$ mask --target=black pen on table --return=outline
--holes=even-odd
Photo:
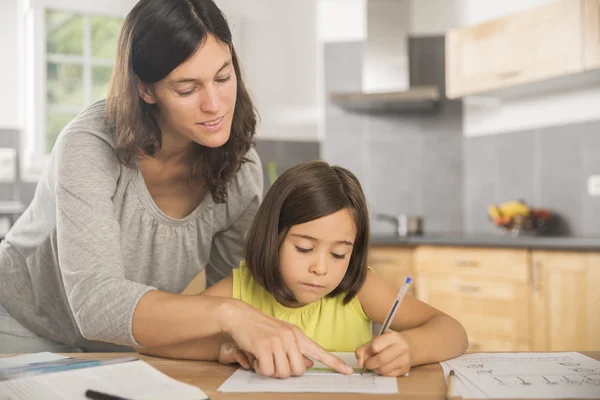
[[[407,292],[412,281],[412,278],[407,277],[405,281],[402,285],[395,300],[390,309],[382,325],[380,330],[379,335],[380,336],[387,330],[397,311],[401,303]],[[366,367],[363,367],[361,371],[361,375],[366,372]]]
[[[100,392],[93,390],[86,390],[85,395],[88,399],[97,400],[133,400],[122,397],[113,395]]]
[[[447,391],[446,393],[445,400],[450,400],[452,399],[452,395],[454,391],[455,381],[455,371],[451,370],[448,377]]]

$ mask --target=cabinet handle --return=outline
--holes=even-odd
[[[539,278],[539,269],[541,269],[540,263],[538,262],[533,262],[529,265],[531,265],[531,293],[534,294],[542,289],[542,283]]]
[[[521,71],[519,70],[512,70],[514,71],[509,71],[501,73],[496,74],[496,77],[500,79],[508,79],[513,78],[521,74]]]
[[[455,286],[460,292],[469,293],[473,293],[478,292],[482,289],[479,286],[466,284],[462,283],[456,283]]]
[[[458,266],[463,267],[478,267],[479,265],[477,261],[470,259],[455,259],[455,262]]]

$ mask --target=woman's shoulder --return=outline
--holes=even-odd
[[[240,194],[246,194],[253,195],[257,193],[262,193],[263,187],[263,171],[261,161],[256,149],[253,147],[244,155],[244,161],[241,166],[235,177],[235,183],[232,188]]]
[[[61,132],[58,137],[52,152],[52,157],[60,169],[75,169],[79,170],[78,165],[94,165],[101,170],[116,176],[120,173],[120,166],[115,149],[113,137],[113,131],[107,118],[105,101],[100,101],[93,104],[78,114]]]
[[[255,148],[251,148],[244,156],[245,161],[241,165],[231,182],[229,183],[227,191],[227,202],[228,214],[232,215],[242,213],[251,203],[259,204],[262,198],[263,192],[263,171],[260,158]],[[235,212],[236,209],[240,212]]]
[[[109,147],[114,151],[115,147],[114,140],[114,129],[112,125],[109,121],[106,114],[106,100],[101,100],[92,104],[82,111],[63,129],[56,142],[63,141],[74,146],[81,142],[85,142],[88,146],[94,144],[100,147]]]

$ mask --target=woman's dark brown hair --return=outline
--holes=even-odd
[[[279,268],[279,251],[284,239],[292,226],[327,216],[343,209],[349,209],[353,217],[357,232],[347,272],[338,287],[330,293],[328,297],[344,294],[344,304],[348,303],[358,292],[364,283],[367,271],[367,255],[370,229],[367,204],[359,181],[351,172],[341,167],[330,165],[322,161],[311,161],[298,164],[285,171],[274,183],[268,192],[256,215],[248,234],[245,249],[245,262],[253,278],[281,303],[285,304],[294,303],[295,299],[289,288],[284,284]]]
[[[216,202],[221,204],[227,200],[227,184],[246,160],[245,155],[254,144],[253,139],[255,133],[257,114],[243,81],[238,59],[232,43],[232,35],[224,15],[212,0],[140,0],[126,17],[120,34],[116,61],[107,96],[107,114],[110,122],[114,125],[116,151],[121,164],[134,167],[138,156],[144,154],[152,156],[162,147],[162,135],[156,119],[157,108],[140,99],[137,87],[136,75],[143,83],[153,83],[161,80],[179,65],[193,55],[210,34],[230,47],[232,62],[237,78],[237,96],[230,137],[226,144],[218,148],[210,148],[197,145],[192,155],[193,165],[191,179],[202,177]]]

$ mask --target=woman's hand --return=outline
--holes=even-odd
[[[390,331],[374,338],[370,341],[357,348],[355,352],[359,367],[363,367],[373,371],[381,375],[394,377],[403,375],[407,373],[411,366],[411,354],[409,342],[403,337],[401,333]]]
[[[258,374],[271,377],[284,378],[303,375],[307,367],[311,367],[314,359],[343,374],[352,374],[353,370],[340,359],[325,350],[306,336],[297,326],[276,319],[245,303],[236,300],[229,303],[229,306],[224,308],[222,315],[222,330],[229,334],[240,350],[246,355],[246,359]],[[234,352],[233,356],[241,356]],[[231,360],[231,356],[223,359]]]
[[[217,360],[217,361],[223,364],[229,364],[238,363],[243,368],[247,370],[252,369],[249,359],[248,355],[239,348],[235,343],[231,342],[228,342],[221,344]]]

